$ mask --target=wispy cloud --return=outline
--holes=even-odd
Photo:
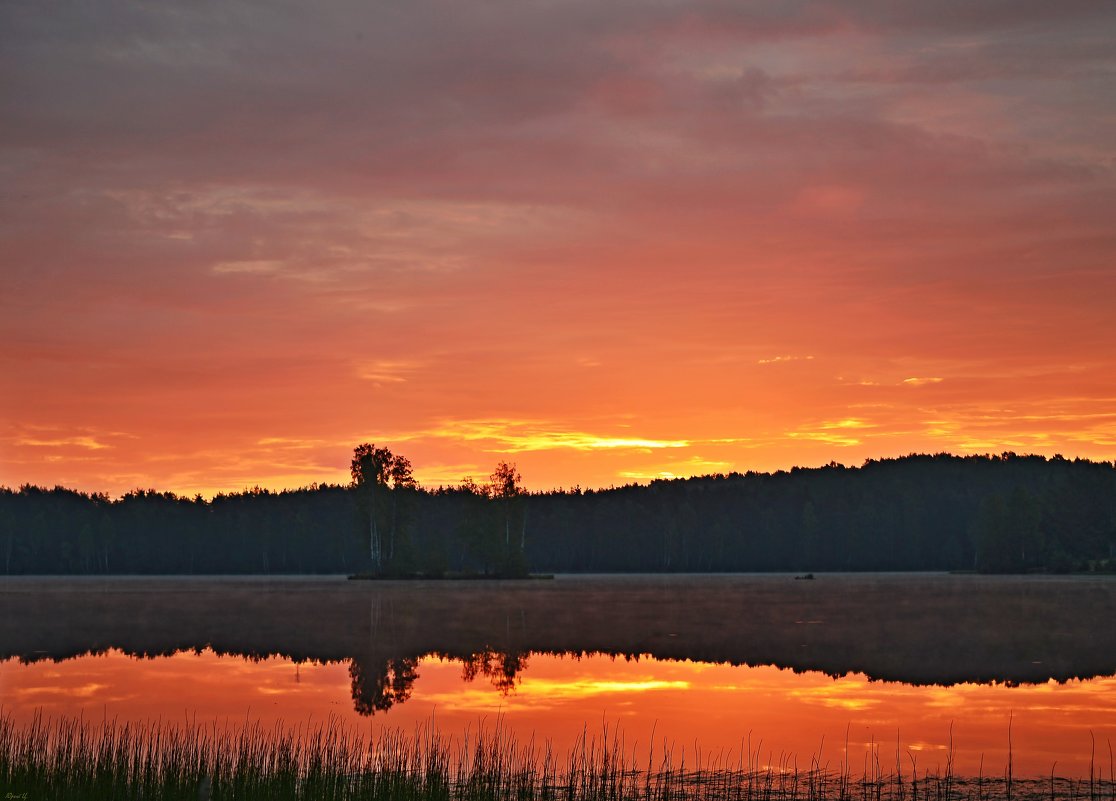
[[[734,466],[732,462],[721,460],[711,460],[696,455],[688,459],[672,461],[639,470],[623,470],[618,472],[618,476],[622,479],[640,482],[658,479],[668,479],[698,475],[710,475],[731,472]]]
[[[679,439],[659,439],[625,436],[617,436],[582,431],[564,430],[558,424],[536,421],[501,420],[458,420],[446,421],[437,427],[416,434],[404,435],[405,439],[432,437],[469,442],[490,442],[495,450],[511,453],[565,449],[579,451],[612,450],[649,450],[683,448],[690,445],[690,441]]]
[[[52,439],[30,438],[23,438],[15,440],[17,445],[40,448],[56,448],[77,447],[92,450],[99,450],[112,447],[89,436],[77,436]]]
[[[482,465],[495,453],[516,455],[544,485],[606,485],[617,477],[722,469],[720,463],[767,469],[924,449],[1003,444],[1110,459],[1116,454],[1112,422],[1075,415],[1110,405],[1116,368],[1113,122],[1112,4],[1095,3],[885,4],[747,2],[493,4],[487,14],[462,4],[413,0],[386,17],[378,5],[329,0],[260,12],[241,0],[228,0],[228,19],[187,3],[170,14],[149,3],[68,4],[45,16],[38,3],[0,3],[2,230],[0,234],[0,421],[19,421],[0,447],[0,483],[65,481],[90,488],[271,486],[345,475],[347,445],[367,431],[405,446],[416,467]],[[893,404],[890,410],[858,410],[866,396]],[[874,426],[831,425],[852,418]]]
[[[912,377],[903,379],[902,385],[917,387],[941,383],[944,379],[940,377]]]
[[[212,268],[213,272],[218,274],[231,273],[266,274],[273,274],[281,271],[284,266],[284,262],[273,260],[244,260],[242,261],[225,261],[214,264]]]
[[[423,367],[423,363],[415,360],[375,360],[375,361],[359,363],[356,368],[357,375],[362,379],[378,383],[404,383],[408,380],[408,376]]]
[[[789,355],[781,355],[757,360],[756,364],[765,365],[798,361],[811,361],[816,358],[812,355],[799,356]]]
[[[857,418],[845,418],[840,420],[825,421],[794,431],[788,432],[787,436],[793,439],[811,440],[841,447],[847,447],[861,444],[861,436],[854,436],[853,433],[877,428],[878,424],[870,422]]]
[[[285,437],[264,437],[256,441],[256,444],[262,447],[269,448],[307,449],[319,446],[324,444],[324,440],[318,439],[304,439]]]

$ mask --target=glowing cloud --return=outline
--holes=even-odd
[[[41,484],[120,493],[139,485],[184,492],[344,480],[352,444],[388,441],[421,466],[488,465],[496,453],[516,458],[531,486],[605,486],[621,478],[733,468],[768,470],[929,450],[1015,447],[1094,458],[1116,457],[1116,423],[1083,416],[1112,410],[1116,394],[1114,105],[1113,4],[996,3],[975,11],[934,4],[777,3],[531,4],[494,0],[491,12],[413,0],[386,19],[377,3],[289,4],[268,14],[231,0],[228,25],[200,6],[66,4],[45,15],[39,3],[0,3],[1,130],[0,329],[0,485]],[[868,414],[863,402],[892,404]]]
[[[909,386],[922,386],[940,383],[945,379],[938,377],[912,377],[910,378],[903,379],[902,384]]]
[[[58,448],[77,447],[92,450],[99,450],[111,447],[88,436],[80,436],[54,439],[45,439],[23,438],[16,441],[17,445],[39,448]]]
[[[378,383],[403,383],[407,381],[407,375],[421,368],[421,362],[407,361],[379,360],[357,366],[357,373],[360,378]]]
[[[756,364],[764,365],[797,361],[811,361],[815,358],[813,355],[799,356],[782,355],[769,358],[765,358],[757,360]]]
[[[685,440],[662,440],[645,438],[599,435],[586,432],[555,430],[545,424],[531,421],[472,421],[448,421],[438,428],[415,435],[404,435],[403,439],[430,437],[467,441],[491,442],[501,452],[513,453],[565,449],[580,451],[607,450],[647,450],[683,448],[691,444]]]

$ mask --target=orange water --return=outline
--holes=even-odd
[[[1116,677],[1025,686],[963,684],[950,687],[921,687],[870,680],[856,673],[835,680],[821,673],[645,659],[628,661],[595,655],[578,659],[532,654],[513,689],[504,692],[483,676],[465,682],[461,663],[428,656],[420,661],[411,697],[387,711],[363,718],[354,711],[348,663],[298,665],[278,657],[256,661],[204,652],[137,660],[118,651],[57,662],[0,662],[0,704],[20,722],[40,711],[49,716],[80,715],[90,719],[241,722],[258,721],[264,724],[326,721],[331,715],[360,728],[410,728],[433,720],[441,733],[454,735],[500,724],[522,741],[549,742],[561,753],[582,735],[600,737],[604,726],[623,737],[625,748],[645,761],[653,734],[657,762],[666,743],[675,761],[742,760],[777,765],[787,760],[805,769],[815,759],[837,771],[848,753],[849,767],[858,775],[874,747],[884,771],[894,768],[897,740],[904,771],[945,768],[952,733],[954,772],[1002,775],[1008,759],[1009,720],[1015,775],[1088,776],[1095,742],[1095,769],[1109,775],[1109,743],[1116,744]]]

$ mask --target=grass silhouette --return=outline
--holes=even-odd
[[[873,745],[854,773],[846,751],[834,766],[816,754],[802,763],[794,754],[766,755],[750,736],[735,756],[679,753],[667,743],[628,749],[619,733],[604,728],[599,735],[583,734],[567,754],[555,754],[548,745],[519,742],[498,725],[453,738],[442,736],[431,726],[420,726],[410,733],[387,729],[365,735],[334,720],[266,729],[250,722],[237,726],[103,721],[99,724],[73,718],[49,719],[40,716],[18,727],[10,715],[0,715],[0,798],[96,801],[111,799],[238,801],[245,799],[343,801],[354,799],[415,801],[910,801],[1065,799],[1116,800],[1111,753],[1107,773],[1092,760],[1088,779],[1045,778],[1020,779],[1011,775],[1010,762],[1000,777],[959,777],[952,774],[952,749],[944,770],[919,772],[916,759],[896,742],[891,768],[882,766],[882,745]]]

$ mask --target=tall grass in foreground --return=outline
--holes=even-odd
[[[335,721],[316,726],[264,728],[249,724],[236,728],[158,723],[93,723],[72,719],[39,719],[17,727],[10,716],[0,714],[0,799],[99,801],[104,799],[233,801],[243,799],[338,801],[354,799],[477,801],[711,801],[948,801],[952,799],[1082,799],[1116,801],[1110,747],[1107,772],[1091,769],[1090,779],[1015,779],[1009,765],[1001,777],[959,777],[952,774],[952,753],[944,771],[922,771],[896,747],[892,769],[883,769],[878,747],[868,754],[856,775],[843,758],[835,769],[815,756],[804,766],[791,756],[761,757],[761,747],[742,749],[733,762],[721,756],[689,765],[666,745],[641,760],[616,735],[584,736],[567,755],[520,743],[499,728],[453,740],[424,727],[411,734],[387,730],[366,737]]]

